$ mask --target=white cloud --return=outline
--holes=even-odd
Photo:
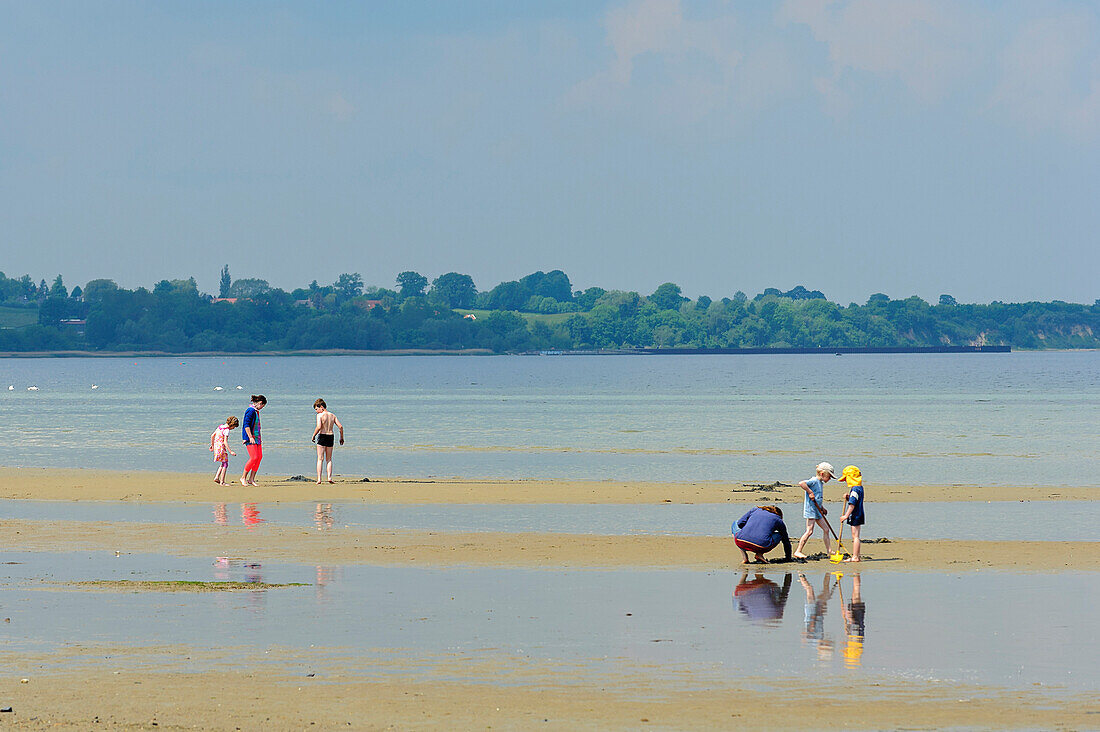
[[[1097,40],[1097,22],[1094,16],[1081,11],[1031,21],[1024,25],[1001,56],[1001,79],[991,97],[991,107],[1033,131],[1051,130],[1080,139],[1093,140],[1100,138],[1100,44]]]
[[[922,101],[935,102],[947,94],[973,66],[976,46],[981,44],[981,28],[974,18],[967,18],[961,5],[931,0],[786,0],[779,13],[779,21],[806,25],[814,37],[828,48],[830,82],[819,81],[816,86],[826,94],[841,93],[846,76],[861,73],[895,79]],[[827,104],[835,104],[838,100],[827,100]]]
[[[791,48],[770,34],[745,29],[733,13],[727,12],[696,19],[685,14],[681,0],[637,0],[610,10],[604,18],[605,40],[612,55],[605,67],[573,87],[566,100],[581,106],[628,111],[632,116],[645,115],[679,124],[696,122],[709,116],[726,121],[747,110],[761,108],[777,98],[789,94],[799,75],[790,56]]]

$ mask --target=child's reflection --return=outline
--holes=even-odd
[[[793,578],[791,572],[784,575],[782,587],[758,572],[750,582],[747,572],[742,572],[740,580],[733,592],[735,608],[745,615],[748,620],[769,625],[777,625],[783,614],[792,584]]]
[[[805,612],[805,622],[803,634],[804,641],[812,641],[816,643],[819,657],[824,661],[831,657],[834,649],[834,644],[832,640],[824,631],[824,618],[826,613],[828,602],[833,592],[832,575],[825,573],[820,594],[816,593],[811,585],[806,579],[804,574],[799,573],[798,577],[806,593]]]
[[[850,602],[845,605],[843,601],[843,588],[840,589],[842,613],[844,618],[846,638],[846,643],[843,654],[847,668],[855,668],[861,665],[861,659],[864,647],[865,633],[865,606],[861,594],[861,577],[856,573],[853,577],[853,590]]]
[[[317,503],[314,514],[314,522],[316,527],[321,530],[327,530],[332,528],[334,524],[334,519],[332,509],[332,504],[327,504]]]

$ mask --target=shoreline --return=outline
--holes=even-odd
[[[0,351],[0,358],[183,358],[222,357],[333,356],[392,356],[439,355],[470,356],[501,355],[489,349],[399,349],[377,350],[329,349],[306,349],[289,351],[250,351],[246,352],[214,351],[184,352],[150,351],[97,351],[75,350],[45,351]]]
[[[351,501],[373,504],[656,504],[669,503],[752,504],[802,501],[802,492],[797,485],[733,482],[660,483],[656,482],[470,478],[372,478],[368,481],[338,476],[335,483],[318,485],[312,480],[292,481],[286,476],[260,474],[260,487],[245,487],[236,482],[224,487],[212,483],[212,474],[84,469],[0,467],[0,498],[26,500],[177,502],[181,501],[222,502],[266,502]],[[869,484],[868,502],[944,502],[1100,500],[1100,486],[937,486]],[[826,487],[826,505],[839,501],[844,492],[842,484]]]

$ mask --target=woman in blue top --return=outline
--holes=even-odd
[[[242,422],[242,436],[249,458],[245,465],[240,481],[245,486],[257,486],[255,480],[259,465],[263,457],[261,440],[259,412],[267,403],[266,396],[262,395],[252,395],[250,405],[246,410]]]
[[[826,553],[831,554],[831,543],[828,525],[823,517],[828,513],[822,506],[823,498],[823,487],[830,479],[837,478],[833,466],[827,462],[821,462],[816,467],[816,477],[799,483],[806,495],[804,502],[804,516],[806,520],[806,532],[800,537],[794,557],[799,558],[807,558],[803,551],[806,542],[811,538],[815,524],[822,529]]]
[[[745,564],[751,563],[746,552],[753,552],[757,563],[768,563],[763,555],[780,544],[784,545],[786,559],[791,560],[791,545],[782,516],[782,512],[777,506],[754,506],[733,525],[735,544],[741,552]]]

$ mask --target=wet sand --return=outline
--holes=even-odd
[[[7,672],[0,680],[0,699],[13,710],[4,714],[3,726],[21,729],[440,729],[751,729],[794,730],[826,726],[842,729],[929,729],[952,728],[1024,729],[1094,729],[1100,710],[1096,696],[1045,688],[1011,691],[990,687],[914,679],[866,678],[855,684],[842,673],[831,677],[816,675],[810,683],[794,679],[749,677],[734,681],[717,677],[677,676],[655,667],[637,666],[593,679],[585,671],[566,665],[556,668],[504,656],[416,658],[419,673],[382,655],[366,660],[370,667],[273,648],[261,657],[236,659],[246,671],[211,668],[220,662],[188,648],[88,648],[37,656],[0,654]],[[56,666],[80,669],[60,673],[47,670]]]
[[[1095,695],[1042,686],[1009,689],[888,676],[807,673],[805,678],[755,678],[751,668],[743,676],[624,662],[609,674],[597,664],[511,657],[490,648],[481,653],[427,656],[403,649],[380,649],[344,658],[340,647],[318,650],[111,646],[80,643],[51,653],[0,651],[0,709],[0,725],[20,729],[305,729],[530,729],[806,729],[827,725],[842,728],[978,728],[1001,729],[1097,728],[1100,706]],[[358,565],[449,567],[464,566],[584,569],[620,568],[726,570],[742,566],[729,536],[613,536],[486,532],[482,533],[134,523],[122,522],[1,520],[0,548],[33,552],[165,553],[185,557],[264,557],[267,561]],[[607,482],[468,480],[343,480],[324,486],[261,475],[262,487],[215,486],[210,475],[0,468],[0,497],[12,499],[230,502],[335,501],[385,504],[566,504],[757,503],[800,500],[798,487],[752,488],[772,481],[683,484]],[[899,540],[864,546],[865,563],[834,565],[822,558],[805,564],[773,564],[769,571],[808,568],[853,572],[1094,571],[1100,564],[1100,542],[1032,542]],[[955,486],[875,486],[875,501],[1097,500],[1100,489]],[[109,592],[164,591],[155,587],[58,585],[22,583],[20,589]],[[843,486],[829,485],[826,496],[839,496]],[[816,536],[808,551],[822,550]]]
[[[740,555],[729,536],[672,536],[650,535],[609,536],[541,533],[453,532],[335,529],[325,531],[260,525],[252,528],[149,523],[11,520],[0,522],[0,545],[27,551],[92,551],[166,554],[190,557],[264,557],[270,561],[331,564],[444,567],[467,566],[573,569],[640,568],[723,569],[740,566]],[[1100,564],[1100,542],[1029,542],[908,540],[863,545],[864,563],[844,563],[843,568],[869,571],[1013,569],[1034,571],[1095,570]],[[778,563],[773,567],[837,566],[822,558],[806,562]],[[808,545],[808,551],[820,552],[823,546],[817,540]]]
[[[0,498],[59,500],[192,501],[271,502],[334,501],[398,504],[620,504],[789,502],[803,499],[795,478],[782,482],[796,484],[771,487],[775,480],[746,479],[742,482],[659,483],[645,482],[464,479],[446,478],[420,480],[379,478],[364,482],[357,478],[338,478],[334,484],[315,485],[314,479],[292,482],[285,476],[260,475],[260,487],[246,487],[236,483],[224,487],[213,484],[212,474],[188,474],[159,472],[43,469],[39,468],[0,468]],[[1100,500],[1100,487],[966,486],[884,485],[868,481],[870,502],[913,501]],[[826,485],[826,499],[839,499],[845,488],[840,482]]]

